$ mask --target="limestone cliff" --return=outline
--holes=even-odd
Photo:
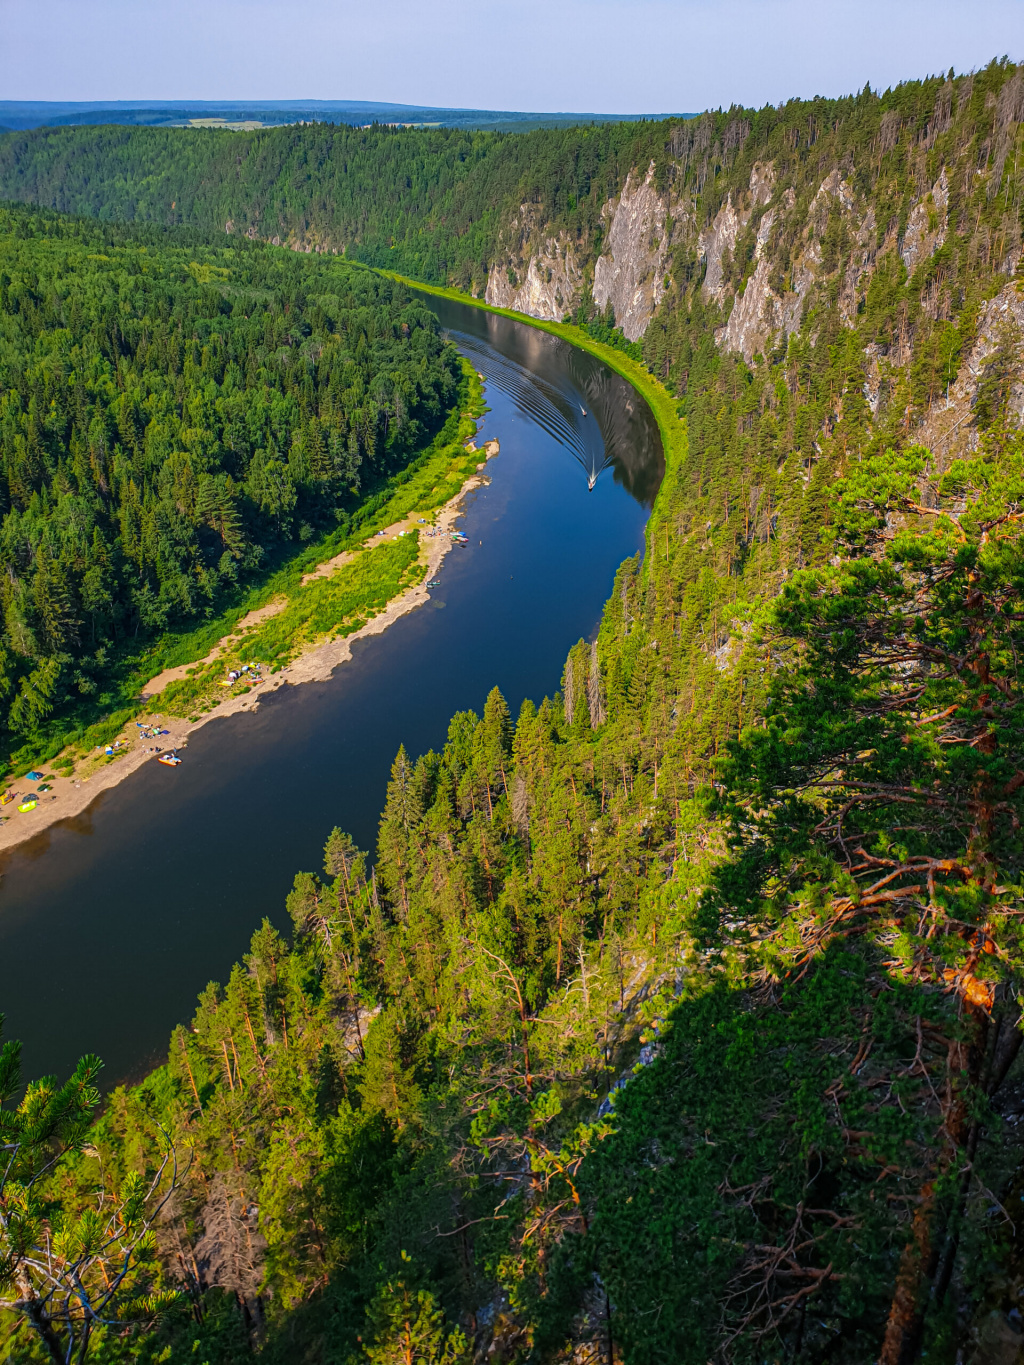
[[[979,434],[973,421],[979,386],[988,365],[1001,347],[1013,356],[1013,378],[1008,395],[1007,414],[1012,421],[1024,426],[1024,370],[1020,361],[1024,352],[1024,297],[1016,283],[1010,282],[981,311],[970,351],[960,365],[955,382],[931,405],[915,436],[934,452],[936,473],[944,471],[952,460],[968,455],[978,448]]]
[[[945,241],[949,190],[946,168],[943,167],[940,175],[926,198],[916,203],[909,217],[900,253],[908,273],[912,275],[918,263],[938,251]]]
[[[708,115],[671,128],[661,150],[628,168],[594,217],[547,222],[539,203],[523,203],[499,233],[487,277],[486,300],[542,318],[561,318],[589,299],[601,314],[609,307],[628,342],[646,341],[650,363],[669,377],[687,318],[709,311],[717,347],[755,366],[759,357],[780,359],[794,335],[813,349],[822,335],[856,354],[867,408],[879,422],[897,401],[904,432],[919,426],[922,439],[938,447],[943,461],[976,445],[978,387],[997,350],[1013,352],[1010,410],[1024,421],[1024,299],[1011,280],[1021,259],[1022,233],[1017,206],[1024,194],[1024,71],[981,98],[972,77],[939,86],[933,111],[923,107],[914,115],[897,103],[882,113],[870,138],[816,125],[814,116],[772,145],[767,131],[753,156],[750,120]],[[996,273],[973,302],[974,279]],[[840,419],[837,414],[822,427],[825,437]]]
[[[485,292],[486,303],[515,310],[542,320],[561,320],[578,300],[583,277],[572,246],[562,233],[558,238],[548,238],[539,252],[528,257],[524,265],[521,257],[514,262],[508,258],[491,266]]]
[[[655,165],[652,160],[643,179],[632,170],[627,175],[619,200],[607,202],[602,215],[608,222],[604,250],[595,264],[593,290],[594,302],[603,310],[611,302],[616,323],[631,342],[642,336],[664,293],[664,277],[669,254],[667,232],[668,205],[654,186]]]
[[[655,167],[652,161],[644,174],[632,169],[626,176],[620,194],[604,203],[601,216],[606,225],[601,252],[594,261],[586,243],[573,242],[565,231],[547,236],[538,224],[534,207],[523,204],[500,237],[500,249],[489,270],[485,298],[490,304],[515,309],[541,319],[560,319],[575,308],[589,283],[595,303],[603,311],[610,302],[617,324],[631,342],[642,337],[664,294],[664,281],[670,258],[670,233],[675,241],[688,221],[686,206],[672,203],[655,186]]]
[[[519,311],[543,320],[561,320],[577,303],[582,289],[583,271],[577,260],[574,244],[564,231],[553,235],[545,234],[538,223],[535,207],[524,203],[499,238],[501,250],[490,266],[484,298],[489,304]]]
[[[728,319],[715,335],[722,349],[740,352],[749,364],[754,355],[799,330],[808,294],[834,270],[834,263],[826,268],[822,245],[832,219],[841,224],[838,240],[843,243],[835,302],[845,325],[852,327],[879,260],[887,251],[897,251],[909,275],[941,249],[946,238],[949,189],[945,166],[927,194],[913,205],[901,240],[892,227],[879,243],[874,206],[859,199],[847,178],[835,168],[822,181],[805,212],[800,214],[792,187],[777,193],[773,166],[754,165],[748,190],[738,196],[729,195],[708,228],[697,236],[697,251],[705,266],[703,295],[728,311]],[[753,231],[752,269],[738,280],[735,257],[745,230]],[[787,271],[780,269],[776,249],[780,229],[788,228],[795,241],[790,251]],[[923,300],[925,310],[936,316],[938,285],[931,283],[931,296]],[[792,216],[799,218],[794,234]]]
[[[749,224],[754,213],[770,200],[774,181],[774,167],[757,164],[752,170],[749,191],[739,197],[739,202],[735,202],[731,192],[709,228],[697,236],[697,252],[705,261],[704,293],[721,303],[724,293],[724,265],[727,258],[735,254],[739,233]]]

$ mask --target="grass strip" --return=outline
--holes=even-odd
[[[549,333],[592,355],[629,382],[647,404],[654,415],[661,437],[666,467],[666,475],[655,501],[647,528],[648,541],[660,522],[668,496],[666,489],[671,483],[670,474],[674,474],[684,461],[688,450],[688,437],[685,419],[678,414],[678,400],[647,368],[616,348],[596,340],[574,324],[537,319],[525,314],[493,305],[451,287],[425,283],[385,270],[378,270],[379,274],[422,292],[491,312]]]
[[[296,553],[262,581],[244,590],[231,604],[200,625],[184,631],[169,631],[123,662],[118,688],[120,704],[87,726],[68,718],[31,737],[8,758],[7,775],[15,778],[60,756],[61,767],[70,771],[76,761],[113,742],[126,725],[148,710],[183,715],[208,710],[227,694],[218,688],[230,659],[241,654],[277,669],[318,638],[354,632],[416,580],[417,535],[364,551],[364,543],[377,532],[417,512],[427,517],[454,497],[479,466],[480,451],[466,451],[486,410],[481,382],[473,366],[465,359],[459,399],[434,441],[353,512],[344,527]],[[203,662],[214,648],[234,633],[249,612],[286,598],[287,607],[212,663]],[[189,676],[172,683],[148,703],[140,695],[147,682],[165,669],[191,665]],[[347,551],[356,554],[356,561],[305,586],[301,580],[322,564]],[[373,563],[361,564],[363,555],[372,555]]]

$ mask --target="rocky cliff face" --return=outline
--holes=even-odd
[[[979,388],[989,366],[1001,351],[1009,355],[1011,372],[1007,406],[1007,415],[1018,424],[1024,424],[1024,299],[1017,283],[1011,282],[984,306],[980,314],[973,343],[947,392],[930,405],[914,436],[933,451],[935,473],[943,473],[954,459],[968,456],[978,448],[980,438],[974,421]],[[875,384],[884,383],[888,365],[876,355],[872,357],[871,376],[876,376]]]
[[[564,232],[553,236],[544,236],[539,229],[531,206],[523,204],[502,236],[503,249],[490,268],[485,293],[485,301],[494,306],[512,309],[543,320],[561,320],[577,303],[583,287],[583,272],[573,244]]]
[[[774,331],[796,329],[809,273],[804,262],[794,276],[796,287],[785,296],[778,294],[769,283],[771,268],[765,249],[780,213],[793,206],[792,194],[784,197],[780,206],[767,209],[755,224],[755,215],[772,199],[775,180],[774,166],[757,164],[752,171],[748,190],[735,198],[730,194],[709,228],[697,236],[697,254],[705,263],[704,296],[720,305],[727,304],[732,266],[741,233],[754,223],[755,228],[754,273],[738,293],[727,324],[716,333],[717,344],[728,350],[738,350],[749,356],[762,347],[766,337]]]
[[[588,282],[598,309],[612,305],[616,323],[630,342],[641,339],[663,299],[677,248],[693,250],[704,268],[703,296],[728,315],[715,337],[721,349],[739,352],[749,364],[755,354],[799,329],[808,295],[823,276],[822,238],[833,215],[843,222],[845,267],[836,300],[845,324],[851,325],[880,255],[897,248],[908,275],[942,248],[946,239],[949,180],[944,166],[929,192],[914,205],[901,238],[890,232],[879,245],[874,206],[859,201],[848,179],[838,168],[826,175],[802,214],[792,187],[779,187],[774,163],[755,163],[746,189],[728,196],[710,224],[698,232],[693,199],[673,199],[657,190],[653,161],[644,172],[631,168],[617,197],[606,202],[602,214],[607,226],[601,253],[588,263],[586,245],[572,242],[565,232],[545,236],[529,205],[523,205],[502,236],[502,248],[490,268],[485,297],[489,303],[548,320],[559,320],[576,307]],[[787,271],[779,270],[772,238],[784,225],[796,239]],[[751,270],[736,261],[747,232],[752,234]],[[799,218],[795,235],[791,218]]]
[[[539,254],[529,256],[525,264],[519,259],[514,266],[510,260],[493,264],[489,272],[485,295],[486,301],[495,306],[512,309],[542,320],[561,320],[577,302],[582,286],[582,271],[576,261],[572,246],[563,238],[548,238]]]
[[[823,333],[854,358],[848,365],[863,373],[863,397],[874,420],[899,407],[904,438],[919,426],[921,439],[940,446],[942,462],[974,448],[979,427],[971,418],[982,382],[998,351],[1015,376],[1006,402],[1024,420],[1024,298],[1012,280],[1021,259],[1020,203],[1024,195],[1024,70],[1002,79],[989,71],[987,90],[973,76],[938,84],[934,107],[896,104],[881,114],[871,135],[839,136],[840,123],[789,129],[785,142],[762,135],[760,160],[743,160],[752,124],[704,117],[672,130],[662,157],[633,166],[600,211],[604,231],[592,241],[540,221],[537,206],[522,205],[500,238],[487,283],[487,300],[543,318],[562,318],[590,295],[597,310],[610,308],[628,341],[645,340],[645,354],[667,378],[678,361],[685,386],[685,349],[680,340],[698,301],[711,322],[717,347],[756,367],[759,356],[780,359],[794,335],[813,350]],[[822,428],[825,439],[840,419],[837,412]]]
[[[611,302],[616,322],[629,341],[641,338],[663,296],[665,270],[669,255],[667,228],[669,207],[654,187],[655,165],[651,162],[643,179],[633,171],[629,171],[619,199],[605,204],[603,215],[608,221],[605,249],[595,263],[593,290],[594,301],[602,310]]]
[[[671,203],[655,189],[655,169],[653,161],[644,173],[629,171],[619,196],[606,202],[601,213],[607,225],[603,249],[596,261],[588,262],[585,244],[577,247],[565,233],[545,237],[539,232],[529,206],[523,205],[502,236],[502,249],[490,269],[485,296],[488,303],[517,310],[542,319],[560,319],[575,308],[589,282],[595,303],[603,310],[611,303],[617,324],[630,341],[641,338],[663,297],[665,273],[670,257],[669,225],[675,238],[686,221],[686,207]]]

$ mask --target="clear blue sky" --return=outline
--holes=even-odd
[[[0,98],[71,100],[132,99],[360,99],[502,109],[655,112],[780,101],[791,96],[835,95],[949,69],[968,70],[1004,53],[1024,59],[1024,0],[504,0],[106,0],[0,0]]]

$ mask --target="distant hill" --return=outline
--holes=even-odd
[[[542,127],[565,127],[591,123],[632,122],[666,115],[556,112],[547,113],[448,108],[361,101],[132,101],[62,102],[0,101],[1,131],[24,130],[47,126],[118,124],[141,126],[217,126],[233,127],[274,126],[304,122],[360,124],[378,123],[516,131]]]
[[[682,137],[691,124],[678,120],[533,130],[518,136],[471,128],[388,126],[380,122],[369,128],[321,123],[226,133],[210,130],[109,125],[26,129],[0,138],[0,198],[39,204],[62,212],[188,228],[206,235],[242,235],[311,252],[332,252],[432,282],[454,281],[477,292],[484,288],[503,233],[526,245],[544,224],[548,234],[582,244],[596,242],[605,224],[604,205],[618,197],[629,169],[662,157],[675,129]],[[528,222],[512,222],[522,204],[529,204]]]

